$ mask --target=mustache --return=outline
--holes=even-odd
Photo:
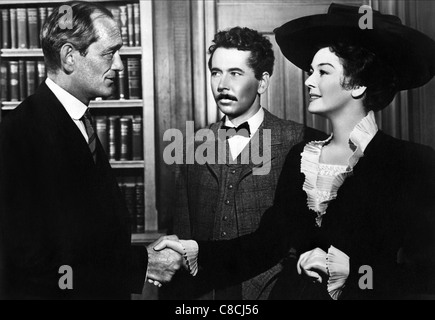
[[[234,96],[227,94],[220,94],[217,96],[217,100],[227,99],[229,100],[238,101],[238,99]]]

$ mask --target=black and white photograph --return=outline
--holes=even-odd
[[[272,311],[287,309],[289,300],[435,300],[435,52],[435,0],[94,0],[90,1],[0,0],[0,300],[144,300],[148,309],[171,318],[222,318],[234,316],[262,319]]]

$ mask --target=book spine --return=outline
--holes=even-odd
[[[140,12],[139,5],[138,3],[134,3],[133,6],[133,15],[134,23],[133,21],[134,27],[134,44],[135,46],[139,46],[141,45],[140,36]]]
[[[132,129],[132,119],[129,117],[121,117],[120,120],[120,160],[123,161],[131,160],[132,159],[131,155],[131,151]]]
[[[36,61],[31,60],[27,60],[29,61],[26,61],[26,74],[27,90],[27,94],[30,95],[34,94],[34,93],[36,89],[36,69]]]
[[[17,41],[17,9],[15,8],[11,8],[10,11],[10,29],[9,27],[10,33],[10,41],[11,47],[12,49],[16,49],[18,48]]]
[[[119,6],[120,14],[120,22],[121,26],[120,26],[123,45],[128,46],[128,25],[127,6],[125,5],[121,5],[123,6]]]
[[[27,13],[25,8],[17,8],[17,34],[18,48],[28,48],[28,43],[27,24]]]
[[[127,97],[126,82],[125,73],[126,61],[124,60],[123,62],[124,68],[123,70],[118,72],[118,85],[119,99],[122,100],[126,99]]]
[[[2,43],[1,47],[4,48],[10,48],[10,27],[9,10],[5,9],[2,9],[1,11],[2,23]]]
[[[18,61],[9,61],[10,89],[10,101],[14,101],[15,102],[19,100],[19,86],[18,65]]]
[[[39,29],[40,31],[43,27],[47,18],[47,8],[45,7],[40,7],[38,8],[39,14],[39,23],[40,27]]]
[[[44,61],[37,61],[37,80],[38,86],[45,81],[46,75],[46,70]]]
[[[19,84],[19,98],[22,102],[27,96],[27,92],[26,75],[26,64],[24,60],[19,60],[18,63],[19,67],[18,72],[19,80],[18,78]]]
[[[138,58],[127,58],[128,81],[129,99],[140,99],[141,97],[141,92],[140,87],[141,89],[140,80],[141,75],[140,72],[140,59]]]
[[[54,8],[52,7],[47,7],[47,17],[49,17],[53,12]]]
[[[135,194],[136,200],[135,198],[136,214],[136,232],[139,233],[144,233],[145,231],[145,215],[144,196],[145,188],[143,180],[142,182],[142,177],[138,177],[137,180],[135,187]]]
[[[136,213],[135,196],[136,198],[135,189],[135,185],[134,178],[132,177],[131,176],[129,180],[128,178],[125,184],[124,194],[125,200],[126,205],[129,212],[130,221],[131,229],[132,233],[136,233]]]
[[[120,160],[119,159],[118,149],[119,135],[119,116],[109,116],[108,118],[109,134],[108,138],[109,148],[109,160],[114,161]]]
[[[36,8],[27,8],[28,26],[28,31],[29,47],[30,49],[34,49],[39,47],[39,32],[37,32],[41,29],[38,27],[38,9]]]
[[[109,151],[108,142],[107,120],[107,116],[100,116],[100,115],[95,117],[96,127],[96,132],[104,150],[107,155]]]
[[[134,46],[134,26],[133,9],[133,5],[131,4],[127,4],[127,25],[128,41],[128,45],[132,47]]]
[[[132,121],[132,160],[143,160],[143,136],[142,121],[142,117],[140,116],[134,116],[133,120]]]
[[[8,101],[9,97],[8,96],[8,89],[9,79],[8,68],[6,62],[2,61],[0,67],[0,75],[1,73],[0,82],[0,101]]]

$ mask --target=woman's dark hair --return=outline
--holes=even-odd
[[[273,74],[274,60],[275,60],[271,42],[267,38],[256,31],[245,27],[234,27],[234,28],[216,33],[213,42],[214,44],[210,46],[208,51],[211,55],[208,62],[209,69],[211,69],[211,63],[215,50],[221,47],[229,49],[230,48],[235,48],[238,50],[251,52],[248,64],[254,71],[256,79],[261,80],[263,72],[268,72],[270,76]]]
[[[363,105],[368,110],[378,111],[389,105],[397,92],[396,79],[393,69],[384,61],[372,51],[358,44],[353,44],[342,42],[332,44],[328,45],[331,51],[335,53],[340,59],[343,65],[345,78],[343,84],[343,88],[350,89],[359,86],[363,86],[367,87],[363,99]]]
[[[61,68],[60,54],[60,50],[65,43],[71,43],[79,51],[82,56],[86,56],[89,46],[99,39],[94,24],[94,19],[101,17],[108,17],[113,19],[112,13],[105,7],[94,3],[77,1],[65,3],[54,8],[53,12],[48,18],[41,30],[40,36],[42,48],[46,65],[48,71],[56,72]],[[71,26],[59,24],[65,19],[65,12],[60,10],[64,5],[72,12],[72,21],[68,21]],[[91,18],[94,13],[99,15]],[[69,14],[68,9],[66,14]]]

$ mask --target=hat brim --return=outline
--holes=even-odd
[[[398,79],[398,90],[415,88],[425,84],[435,75],[435,43],[431,38],[416,30],[405,26],[390,19],[373,19],[373,29],[360,29],[358,23],[360,16],[345,17],[337,15],[324,14],[301,17],[291,21],[274,30],[277,42],[284,56],[302,70],[309,71],[312,60],[316,52],[322,47],[347,39],[362,45],[375,53],[394,70]]]

